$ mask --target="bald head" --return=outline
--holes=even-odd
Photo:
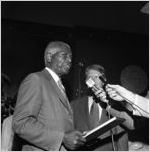
[[[45,50],[44,58],[45,62],[45,64],[46,66],[50,64],[51,62],[51,58],[52,60],[53,55],[59,52],[66,52],[71,53],[71,49],[69,45],[67,43],[60,41],[52,41],[54,42],[50,42],[47,46]]]

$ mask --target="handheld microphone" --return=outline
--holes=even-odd
[[[95,83],[92,78],[89,78],[86,82],[87,86],[90,88],[94,87]]]
[[[94,87],[95,85],[95,83],[92,78],[89,78],[86,82],[87,86],[90,88]],[[106,79],[105,80],[103,76],[99,76],[99,78],[103,83],[103,88],[105,91],[106,93],[106,88],[105,88],[108,83]],[[97,87],[97,89],[98,89],[98,88]]]
[[[104,83],[103,88],[105,91],[106,93],[106,88],[105,88],[108,83],[106,79],[105,80],[103,76],[99,76],[99,78],[103,83],[103,85]]]
[[[86,82],[87,86],[90,88],[94,88],[95,90],[99,90],[99,88],[97,88],[95,83],[92,78],[89,78]],[[105,87],[107,84],[106,80],[103,80],[105,79],[101,77],[101,79],[99,76],[100,79],[104,84],[103,88],[104,87],[103,89],[106,93],[105,88]],[[102,101],[106,103],[108,103],[108,102],[107,98],[102,100],[101,98]],[[95,93],[93,90],[92,91]],[[107,94],[105,95],[107,96]]]

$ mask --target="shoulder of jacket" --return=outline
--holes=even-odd
[[[40,81],[41,78],[42,80],[43,75],[42,77],[42,72],[33,72],[35,73],[31,73],[26,76],[23,80],[22,82],[31,81]]]

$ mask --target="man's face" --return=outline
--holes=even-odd
[[[87,79],[92,78],[93,82],[94,81],[97,88],[102,88],[104,84],[103,83],[99,78],[102,74],[100,72],[93,69],[91,69],[87,71],[86,76],[86,80],[89,80]]]
[[[52,66],[55,72],[59,75],[67,74],[68,73],[71,66],[72,57],[72,53],[68,51],[61,51],[57,52],[57,53],[53,55],[52,60]]]

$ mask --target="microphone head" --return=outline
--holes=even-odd
[[[99,79],[105,84],[107,84],[107,82],[106,78],[102,77],[104,76],[99,76]]]
[[[93,78],[89,78],[86,82],[86,83],[89,88],[92,88],[95,84],[95,82],[91,79]]]

